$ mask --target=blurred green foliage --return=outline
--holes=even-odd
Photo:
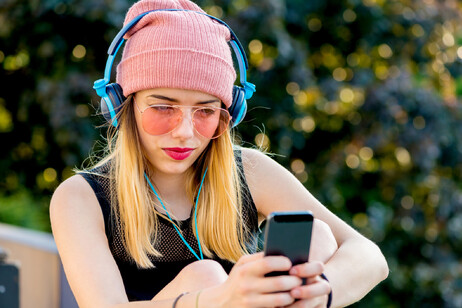
[[[330,209],[380,246],[388,259],[391,271],[390,277],[354,307],[462,307],[462,237],[462,75],[462,4],[455,0],[440,1],[436,0],[312,0],[258,0],[202,0],[196,2],[210,13],[225,20],[233,28],[248,51],[250,63],[249,80],[257,85],[257,93],[249,102],[249,113],[238,129],[245,145],[258,145],[280,155],[275,158],[292,171],[307,188]],[[94,128],[103,122],[96,115],[99,101],[91,88],[92,82],[102,76],[109,44],[121,26],[126,11],[133,2],[118,0],[106,1],[2,0],[0,4],[0,134],[3,150],[0,155],[0,221],[48,230],[47,205],[53,189],[64,179],[70,176],[72,167],[80,165],[104,132]]]

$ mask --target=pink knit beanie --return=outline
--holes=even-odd
[[[227,42],[230,40],[230,32],[226,27],[206,16],[194,12],[172,11],[159,11],[149,13],[140,20],[125,36],[126,41],[121,61],[117,67],[117,81],[122,87],[124,96],[146,89],[157,88],[176,88],[194,90],[205,92],[220,98],[227,107],[231,106],[232,98],[232,89],[236,75],[233,65],[230,48]],[[138,15],[151,10],[168,9],[182,9],[205,13],[202,9],[189,0],[141,0],[133,5],[127,13],[124,24],[125,25]]]

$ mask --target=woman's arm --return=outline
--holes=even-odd
[[[105,233],[104,221],[101,209],[94,193],[89,184],[80,175],[75,175],[62,183],[56,190],[53,195],[50,206],[50,217],[54,237],[66,275],[74,295],[80,307],[108,307],[128,301],[120,273],[110,251]]]
[[[330,260],[325,264],[324,271],[329,280],[333,296],[332,307],[345,306],[359,300],[388,275],[388,268],[386,260],[377,245],[363,236],[335,215],[324,206],[287,170],[270,158],[258,151],[249,149],[242,149],[242,153],[245,173],[252,196],[260,214],[266,217],[270,212],[280,211],[310,210],[316,218],[326,223],[331,229],[339,248]]]

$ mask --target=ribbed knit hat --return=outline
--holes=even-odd
[[[227,107],[231,106],[232,96],[232,89],[236,75],[233,65],[230,48],[227,42],[230,40],[230,33],[227,28],[210,18],[195,12],[205,13],[202,9],[189,0],[141,0],[133,5],[127,13],[124,24],[125,25],[138,15],[151,10],[170,9],[179,9],[190,10],[196,12],[172,11],[162,11],[152,12],[143,17],[125,36],[126,41],[121,61],[117,67],[117,81],[122,87],[124,96],[146,89],[157,88],[176,88],[194,90],[205,92],[220,98]]]

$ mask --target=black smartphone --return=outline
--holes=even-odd
[[[296,212],[274,212],[269,215],[265,226],[264,249],[265,256],[283,255],[289,258],[294,266],[308,261],[311,241],[311,236],[313,224],[313,216],[311,212],[307,211],[298,211]],[[267,276],[286,275],[289,272],[274,272],[267,274]]]

